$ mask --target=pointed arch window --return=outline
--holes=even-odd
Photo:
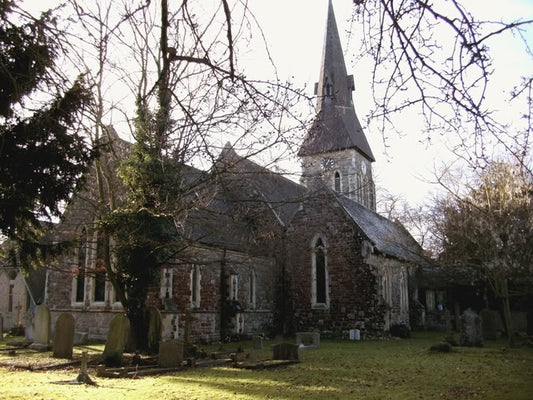
[[[104,239],[102,233],[98,232],[97,234],[96,247],[96,254],[94,279],[94,283],[93,302],[105,302],[106,282],[106,271],[104,257]]]
[[[76,274],[74,278],[74,294],[73,299],[75,303],[83,303],[85,298],[85,278],[87,262],[88,249],[87,237],[87,233],[86,228],[82,228],[78,247],[77,256],[77,269]]]
[[[313,297],[312,301],[314,306],[325,307],[328,305],[328,283],[327,264],[326,249],[325,242],[320,237],[315,240],[313,248],[313,286],[312,291]]]
[[[337,170],[334,174],[334,189],[335,191],[340,193],[341,191],[341,176],[339,172]]]

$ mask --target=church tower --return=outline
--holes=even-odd
[[[329,0],[326,31],[319,82],[314,86],[317,97],[317,114],[298,153],[302,166],[302,183],[308,187],[314,179],[320,179],[333,189],[344,194],[353,200],[375,211],[375,187],[372,175],[372,164],[375,160],[355,111],[352,98],[354,87],[353,75],[348,76],[341,44],[331,0]]]

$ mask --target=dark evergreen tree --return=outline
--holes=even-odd
[[[79,121],[83,108],[90,102],[90,92],[85,88],[81,79],[69,85],[55,69],[54,63],[60,51],[61,38],[56,29],[56,22],[50,12],[43,13],[39,19],[32,18],[9,0],[0,0],[0,233],[22,244],[22,252],[35,254],[40,236],[41,220],[60,216],[63,206],[82,177],[92,159],[94,154],[79,132]]]

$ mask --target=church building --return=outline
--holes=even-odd
[[[376,214],[376,193],[372,173],[374,157],[356,113],[352,98],[354,79],[347,72],[333,8],[330,0],[320,76],[316,86],[317,113],[298,152],[302,167],[302,181],[296,183],[237,154],[229,143],[223,150],[214,166],[218,176],[202,185],[209,200],[189,213],[183,225],[183,235],[187,243],[182,253],[161,269],[158,284],[150,290],[148,304],[161,318],[161,339],[182,338],[186,327],[191,339],[209,341],[224,340],[233,336],[314,331],[345,337],[350,329],[359,329],[363,338],[384,336],[394,325],[410,326],[409,302],[409,277],[422,261],[422,249],[402,226]],[[71,203],[59,230],[62,234],[79,239],[79,247],[47,272],[44,302],[50,307],[53,322],[61,312],[70,312],[74,317],[77,331],[86,333],[92,338],[104,338],[111,318],[123,311],[103,270],[98,269],[101,258],[101,241],[95,222],[94,197],[97,189],[89,184]],[[188,166],[184,171],[190,179],[208,174]],[[118,136],[111,134],[112,145],[123,146]]]

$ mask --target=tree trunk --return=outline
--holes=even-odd
[[[512,322],[512,318],[510,306],[510,303],[508,287],[508,282],[506,278],[502,284],[502,298],[501,296],[502,301],[505,325],[507,334],[509,348],[514,345],[514,331]]]

